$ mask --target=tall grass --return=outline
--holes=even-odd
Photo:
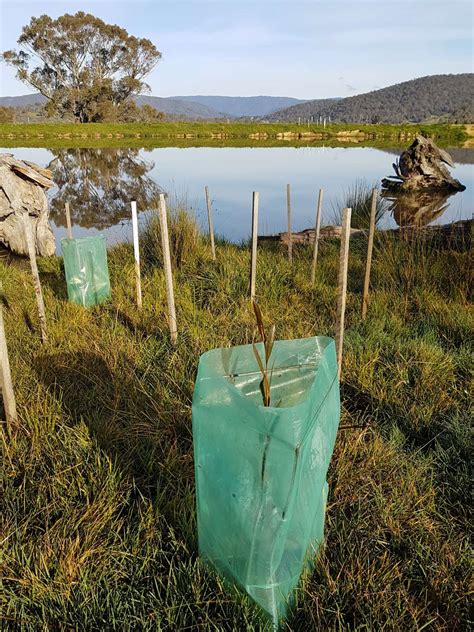
[[[371,184],[363,179],[358,179],[343,192],[341,197],[332,201],[332,208],[334,220],[338,226],[342,223],[342,209],[347,207],[352,209],[351,218],[351,227],[359,229],[368,229],[370,224],[371,208],[372,192],[374,188],[378,188],[378,183]],[[375,221],[377,227],[384,214],[388,211],[387,201],[378,194],[376,204],[376,210]]]
[[[0,608],[3,629],[152,630],[270,630],[258,610],[241,593],[229,588],[200,562],[197,553],[190,403],[199,354],[211,348],[252,342],[254,320],[248,298],[249,252],[245,248],[221,242],[214,263],[207,240],[189,226],[190,219],[177,210],[173,220],[176,302],[179,331],[178,345],[171,346],[166,321],[166,292],[156,227],[144,233],[142,248],[148,248],[143,274],[143,311],[135,307],[133,253],[131,245],[119,245],[108,253],[113,293],[109,302],[90,311],[66,302],[61,259],[39,260],[49,324],[49,343],[40,344],[30,271],[0,263],[5,319],[21,424],[10,437],[4,431],[1,485],[2,581]],[[472,313],[468,308],[468,249],[458,244],[431,246],[393,239],[375,241],[371,299],[367,320],[359,317],[365,250],[354,241],[351,246],[342,385],[342,424],[355,427],[339,432],[329,475],[326,545],[317,559],[313,575],[301,586],[296,607],[286,624],[286,630],[468,630],[470,565],[468,481],[470,388],[472,381]],[[295,249],[292,269],[282,251],[271,246],[259,250],[257,292],[264,320],[270,317],[282,339],[334,333],[339,242],[327,241],[322,249],[314,289],[309,279],[311,250],[305,247]]]

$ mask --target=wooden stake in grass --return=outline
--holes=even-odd
[[[314,285],[315,279],[316,268],[318,252],[318,248],[320,232],[320,226],[321,214],[323,198],[323,191],[322,187],[319,191],[317,207],[316,215],[315,228],[315,235],[313,249],[313,255],[311,273],[311,284]]]
[[[70,212],[70,207],[68,202],[66,202],[65,205],[66,220],[67,230],[67,239],[72,239],[73,237],[72,232],[72,228]]]
[[[37,266],[35,242],[28,214],[23,212],[22,219],[25,237],[27,245],[30,262],[36,296],[41,334],[42,342],[47,343],[47,333],[45,309],[41,285]]]
[[[256,275],[257,253],[258,225],[258,216],[259,196],[259,192],[253,192],[252,205],[252,234],[251,257],[250,291],[250,296],[251,300],[254,300],[256,295]]]
[[[336,330],[336,348],[338,367],[338,376],[340,377],[341,372],[344,329],[344,322],[346,301],[347,283],[348,260],[351,216],[351,209],[346,207],[343,211],[340,251],[340,256],[338,282],[338,296],[337,307]]]
[[[212,216],[212,204],[209,192],[208,186],[205,186],[205,191],[207,208],[208,220],[211,248],[213,260],[216,260],[216,255],[214,237],[213,225]]]
[[[165,198],[164,194],[159,194],[159,211],[161,232],[163,260],[165,274],[168,308],[170,336],[172,343],[175,344],[177,340],[177,327],[175,307],[173,283],[170,252],[166,204]]]
[[[134,247],[135,267],[136,289],[136,295],[137,305],[140,310],[142,307],[142,292],[141,287],[140,264],[139,244],[138,225],[137,208],[136,201],[132,201],[131,204],[132,220],[133,242]]]
[[[291,209],[291,195],[290,184],[287,184],[287,210],[288,232],[288,259],[291,265],[292,261],[292,232]]]
[[[3,398],[6,420],[9,425],[15,424],[17,421],[16,403],[11,376],[6,337],[5,333],[3,317],[3,310],[0,302],[0,386]]]
[[[370,222],[369,226],[368,243],[367,255],[362,302],[362,319],[364,320],[366,316],[368,305],[368,299],[370,280],[371,266],[372,260],[373,242],[375,230],[375,225],[377,201],[377,190],[375,187],[372,191],[371,206]]]

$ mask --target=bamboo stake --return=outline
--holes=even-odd
[[[28,214],[23,212],[22,219],[25,237],[27,245],[30,262],[36,296],[40,326],[42,342],[47,343],[47,333],[45,309],[41,285],[37,266],[35,242]]]
[[[318,248],[320,232],[320,226],[321,214],[323,198],[323,190],[321,187],[319,190],[317,208],[315,226],[315,236],[313,250],[313,256],[311,272],[311,284],[314,285],[315,279],[316,268],[318,252]]]
[[[163,260],[165,274],[168,308],[170,336],[173,344],[177,342],[177,325],[175,308],[173,284],[169,240],[167,217],[166,203],[164,194],[159,194],[159,211],[161,231]]]
[[[348,263],[349,246],[351,215],[351,208],[344,208],[343,213],[340,252],[340,257],[338,281],[338,296],[337,307],[336,330],[336,348],[338,367],[338,377],[340,377],[341,372],[344,329],[344,323],[346,300]]]
[[[371,208],[370,223],[369,227],[367,255],[362,302],[362,319],[365,320],[368,306],[368,300],[370,280],[373,246],[373,242],[375,230],[376,209],[377,203],[377,190],[375,187],[372,191]]]
[[[251,258],[251,266],[250,289],[250,296],[251,300],[255,300],[256,290],[256,275],[257,253],[258,224],[258,216],[259,196],[259,192],[253,192],[252,205],[252,235]]]
[[[137,305],[140,310],[142,307],[142,294],[141,285],[140,264],[139,241],[138,227],[137,206],[136,201],[131,201],[132,222],[133,240],[134,249],[135,267],[136,289],[136,295]]]
[[[0,386],[3,398],[7,424],[16,424],[18,419],[17,415],[16,404],[11,376],[6,337],[3,318],[3,310],[0,302]]]
[[[208,220],[210,240],[211,244],[211,248],[213,260],[216,260],[216,255],[214,237],[213,225],[212,216],[212,205],[209,193],[209,189],[208,186],[205,186],[205,191],[207,207]]]
[[[287,184],[287,210],[288,232],[288,259],[291,265],[292,261],[292,232],[291,209],[291,195],[290,184]]]
[[[65,205],[66,220],[67,228],[67,239],[72,239],[73,237],[72,232],[72,228],[70,212],[70,206],[68,202],[66,202]]]

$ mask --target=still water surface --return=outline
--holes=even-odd
[[[324,188],[324,205],[321,225],[335,223],[336,210],[344,205],[344,193],[358,180],[363,179],[371,185],[379,185],[381,178],[393,173],[392,163],[402,150],[386,150],[364,147],[250,148],[181,148],[171,147],[150,149],[54,149],[20,148],[1,150],[51,168],[58,187],[48,192],[51,199],[51,218],[59,249],[60,238],[65,237],[64,203],[70,202],[75,236],[103,233],[109,244],[131,239],[130,200],[136,199],[144,221],[161,189],[172,199],[185,199],[201,226],[206,227],[204,185],[210,186],[215,232],[237,243],[249,237],[251,224],[251,197],[254,190],[260,192],[259,234],[272,234],[286,230],[286,184],[291,183],[292,197],[293,230],[299,231],[314,225],[315,205],[319,186]],[[425,206],[423,223],[445,223],[473,217],[474,149],[451,149],[451,154],[457,165],[451,172],[467,189],[448,198],[419,202]],[[379,224],[381,228],[396,227],[405,209],[388,210]]]

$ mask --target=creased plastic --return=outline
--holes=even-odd
[[[340,399],[334,340],[326,337],[275,342],[270,363],[274,363],[271,391],[271,407],[262,407],[261,377],[251,345],[208,351],[200,359],[193,401],[193,431],[197,501],[198,534],[200,555],[228,579],[242,587],[268,614],[276,627],[286,614],[302,572],[310,568],[324,535],[324,523],[327,493],[326,475],[332,454],[340,416]]]
[[[85,307],[90,307],[106,300],[110,294],[110,287],[105,240],[103,236],[88,237],[72,239],[62,239],[61,243],[65,272],[68,296],[69,301],[76,303]]]

